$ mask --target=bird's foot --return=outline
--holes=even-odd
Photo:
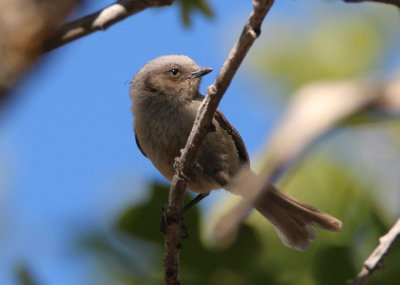
[[[194,169],[197,167],[196,164],[194,166],[192,171],[188,174],[183,173],[182,165],[179,157],[176,157],[173,165],[175,172],[177,172],[180,179],[184,180],[187,182],[195,182],[195,173]]]
[[[161,232],[165,235],[167,231],[167,227],[170,223],[171,218],[170,220],[168,217],[168,215],[166,209],[167,206],[162,206],[161,209],[163,213],[160,223],[160,232]],[[185,239],[189,237],[189,230],[187,226],[183,223],[183,215],[181,216],[180,227],[181,234],[180,238],[183,239]]]

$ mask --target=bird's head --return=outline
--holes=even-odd
[[[132,84],[131,93],[133,97],[138,96],[142,96],[143,91],[149,94],[153,94],[157,96],[172,96],[180,100],[191,100],[198,93],[201,77],[212,71],[212,68],[206,67],[201,67],[188,57],[183,55],[165,55],[152,60],[143,66],[137,73],[131,83]]]

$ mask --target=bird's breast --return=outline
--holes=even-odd
[[[166,178],[171,179],[174,173],[173,166],[176,157],[180,156],[180,150],[184,148],[195,118],[195,113],[190,112],[190,110],[168,108],[168,106],[164,106],[164,109],[153,112],[148,112],[141,114],[135,114],[134,128],[140,144],[143,150],[156,167]]]

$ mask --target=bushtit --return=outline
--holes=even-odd
[[[204,97],[199,92],[199,86],[202,77],[212,71],[211,68],[199,66],[187,56],[179,55],[169,55],[159,57],[145,64],[137,73],[131,82],[130,95],[133,101],[132,110],[134,117],[134,128],[137,145],[141,151],[168,180],[172,180],[174,173],[174,166],[175,158],[180,156],[180,151],[185,145],[193,124],[198,109]],[[210,131],[205,138],[197,154],[195,164],[190,179],[187,184],[188,189],[198,193],[208,193],[212,190],[223,188],[233,193],[238,193],[235,181],[235,175],[245,172],[249,181],[258,178],[250,169],[249,157],[243,141],[236,129],[230,124],[220,110],[217,110],[213,119]],[[308,205],[301,202],[271,186],[259,196],[253,206],[272,223],[283,243],[287,246],[301,250],[305,250],[309,247],[310,241],[316,238],[315,225],[330,231],[340,231],[342,223],[337,219]]]

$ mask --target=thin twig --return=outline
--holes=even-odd
[[[55,35],[46,43],[45,50],[49,51],[77,39],[97,31],[106,29],[113,24],[122,20],[149,7],[171,5],[174,0],[119,0],[113,4],[99,11],[62,25]]]
[[[379,3],[390,4],[400,7],[400,0],[345,0],[343,1],[352,3],[367,2],[375,2]]]
[[[387,234],[383,236],[379,239],[379,244],[365,261],[362,269],[356,278],[353,280],[348,281],[347,285],[361,285],[366,284],[369,279],[374,271],[378,270],[383,268],[384,260],[393,245],[400,236],[400,218],[397,221]]]
[[[180,225],[183,207],[183,201],[186,184],[183,173],[190,173],[195,161],[195,156],[201,144],[209,129],[213,116],[222,97],[229,85],[233,77],[251,46],[260,33],[261,24],[264,18],[274,1],[272,0],[257,0],[253,1],[254,8],[238,40],[235,44],[218,74],[214,83],[207,88],[207,95],[200,107],[198,112],[191,132],[185,147],[180,157],[177,161],[169,195],[168,206],[166,212],[167,224],[165,236],[164,277],[165,284],[179,284],[179,255],[181,246],[179,238]]]

